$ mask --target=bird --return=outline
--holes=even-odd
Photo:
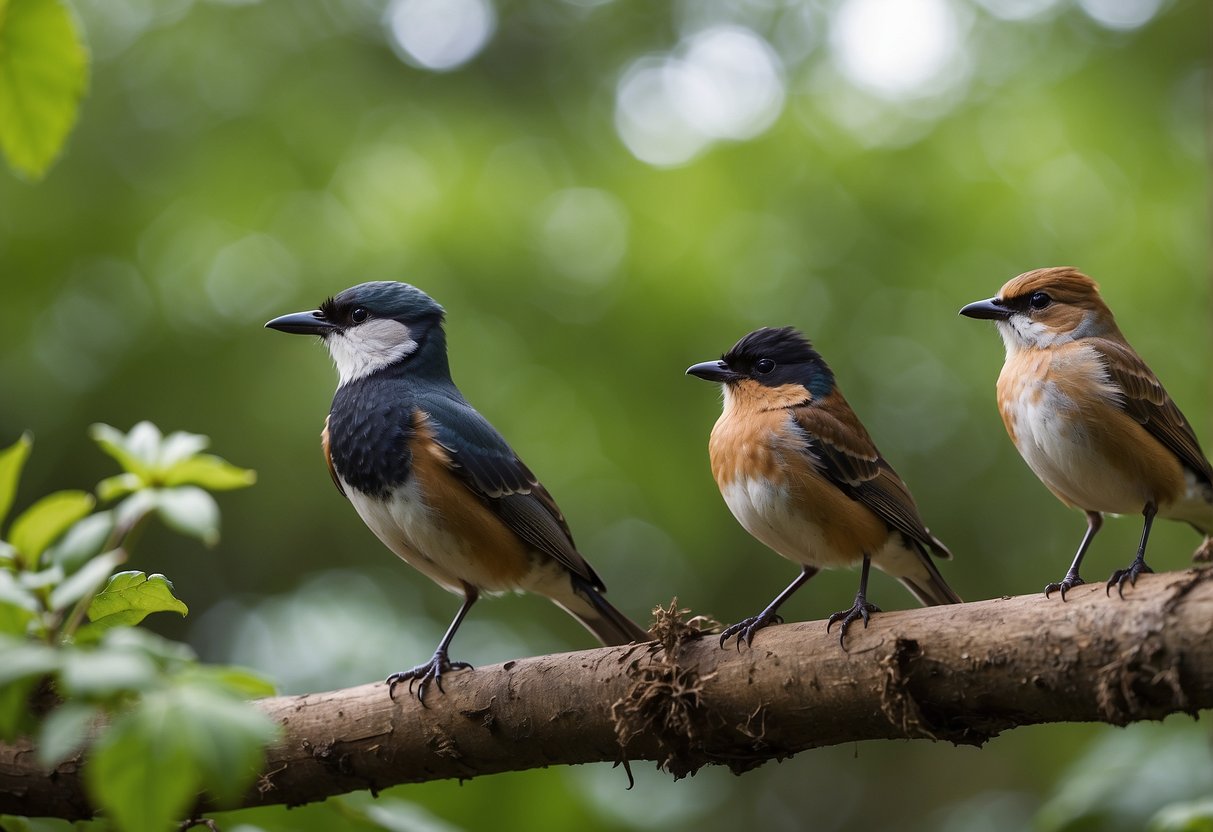
[[[947,585],[931,557],[952,558],[946,546],[926,528],[908,488],[880,452],[836,384],[833,372],[807,339],[793,327],[763,327],[744,336],[718,360],[693,364],[685,373],[723,385],[723,409],[710,434],[709,451],[712,474],[731,513],[751,535],[783,557],[801,566],[801,574],[760,613],[722,630],[720,646],[736,635],[736,646],[751,645],[758,630],[783,620],[776,612],[789,597],[822,568],[861,566],[860,584],[852,606],[828,617],[827,630],[840,621],[839,641],[845,650],[846,629],[859,618],[867,628],[870,613],[881,611],[866,599],[871,564],[896,578],[924,605],[960,603],[962,599]]]
[[[575,546],[568,524],[553,498],[496,429],[464,397],[451,378],[444,327],[445,309],[426,293],[408,283],[375,280],[356,285],[324,301],[317,310],[278,316],[264,326],[284,333],[320,336],[335,365],[339,381],[322,433],[322,450],[334,484],[377,538],[397,556],[464,601],[429,661],[386,678],[392,699],[397,685],[407,680],[423,706],[431,681],[441,692],[443,673],[472,668],[469,663],[450,661],[448,650],[459,626],[480,595],[524,590],[547,597],[574,617],[606,646],[648,641],[651,635],[604,599],[605,584]]]
[[[1213,470],[1189,423],[1151,369],[1126,340],[1092,278],[1071,266],[1026,271],[1007,282],[993,298],[969,303],[959,311],[964,317],[993,320],[1006,347],[1006,358],[997,383],[997,401],[1008,435],[1031,470],[1064,505],[1084,510],[1088,526],[1065,577],[1044,587],[1046,597],[1057,591],[1064,602],[1067,591],[1085,582],[1080,576],[1081,563],[1106,514],[1141,514],[1145,520],[1135,558],[1128,567],[1115,570],[1105,584],[1106,596],[1114,585],[1122,598],[1126,582],[1134,586],[1139,575],[1152,572],[1144,557],[1155,516],[1185,521],[1206,537],[1196,558],[1213,557]]]

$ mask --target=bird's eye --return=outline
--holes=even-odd
[[[1048,306],[1052,301],[1051,297],[1047,294],[1043,292],[1035,292],[1030,298],[1029,303],[1032,309],[1040,310]]]
[[[359,307],[353,310],[350,315],[350,318],[353,323],[358,324],[363,322],[368,318],[369,314],[365,308]]]
[[[761,374],[767,374],[774,370],[776,365],[774,361],[768,358],[759,359],[755,364],[754,367],[757,372]]]

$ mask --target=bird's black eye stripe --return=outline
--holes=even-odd
[[[357,307],[350,312],[350,319],[353,323],[358,324],[364,322],[369,316],[368,311],[362,307]]]
[[[1051,297],[1046,292],[1034,292],[1029,299],[1029,304],[1032,309],[1038,310],[1043,309],[1049,305],[1052,301]]]
[[[775,369],[776,363],[772,360],[768,358],[763,358],[754,363],[754,367],[755,371],[761,374],[765,374],[769,373]]]

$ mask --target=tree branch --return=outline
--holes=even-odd
[[[257,703],[283,727],[283,738],[269,749],[266,769],[243,805],[301,804],[356,790],[557,765],[620,760],[656,760],[677,777],[710,763],[725,764],[738,772],[815,747],[868,739],[923,738],[977,745],[1014,726],[1051,722],[1100,721],[1119,725],[1213,706],[1213,569],[1143,576],[1121,599],[1105,597],[1103,584],[1076,587],[1064,602],[1035,595],[877,615],[868,629],[852,628],[845,653],[821,622],[782,625],[760,632],[752,649],[718,648],[716,637],[688,638],[689,627],[667,617],[658,624],[664,643],[536,657],[449,675],[423,708],[409,696],[391,702],[382,683],[325,693],[267,699]],[[74,819],[90,816],[77,758],[49,773],[39,770],[29,743],[0,744],[0,812]]]

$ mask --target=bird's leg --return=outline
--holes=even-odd
[[[849,609],[834,613],[828,618],[827,633],[835,622],[841,621],[840,633],[839,637],[840,645],[845,650],[844,638],[849,625],[857,619],[862,618],[865,628],[867,627],[870,613],[882,611],[877,607],[866,600],[866,592],[870,569],[871,560],[869,555],[865,553],[863,560],[859,588],[854,600],[853,606]]]
[[[801,574],[786,587],[760,614],[745,619],[725,629],[720,636],[719,644],[722,648],[729,637],[737,636],[736,644],[739,652],[743,641],[748,647],[757,631],[773,623],[782,623],[783,619],[777,615],[777,610],[796,590],[817,573],[818,568],[803,565]]]
[[[441,681],[443,672],[462,669],[472,669],[472,665],[465,662],[450,662],[448,655],[449,646],[460,624],[478,597],[477,588],[464,584],[465,599],[430,660],[411,669],[391,674],[386,680],[389,687],[389,696],[394,700],[394,690],[397,685],[407,680],[409,684],[409,693],[413,693],[415,683],[418,701],[424,706],[424,696],[431,681],[443,692]]]
[[[1072,563],[1064,578],[1059,582],[1050,583],[1046,586],[1044,592],[1047,599],[1052,591],[1060,591],[1062,600],[1064,603],[1066,591],[1085,582],[1079,575],[1080,566],[1084,556],[1092,540],[1102,525],[1102,513],[1087,510],[1086,514],[1088,527]]]
[[[1194,552],[1192,557],[1194,561],[1199,563],[1213,561],[1213,533],[1205,537],[1202,543]]]
[[[1118,594],[1123,599],[1123,586],[1126,581],[1134,585],[1139,574],[1154,572],[1145,562],[1145,552],[1152,524],[1158,507],[1152,502],[1148,502],[1143,510],[1144,524],[1140,543],[1135,559],[1128,568],[1116,570],[1108,580],[1106,586],[1106,594],[1110,594],[1110,587],[1115,584],[1118,589]]]

